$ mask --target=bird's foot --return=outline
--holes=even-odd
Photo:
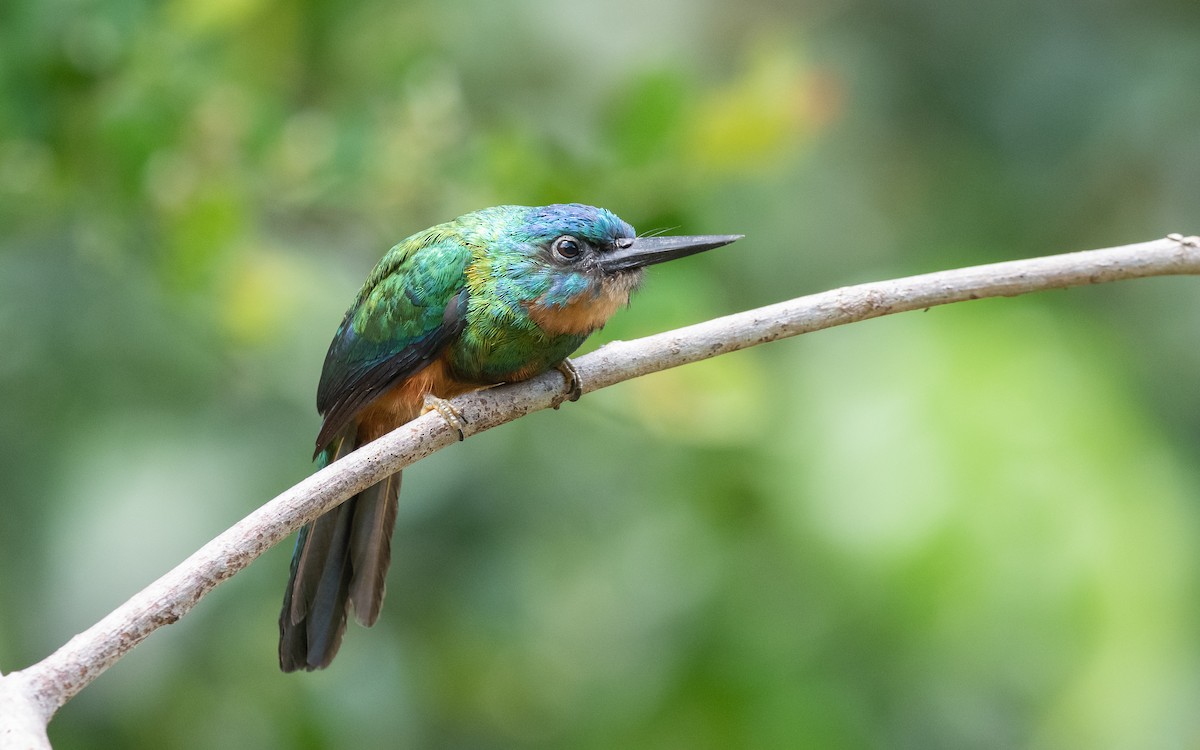
[[[565,359],[555,365],[555,369],[562,373],[566,382],[568,389],[568,394],[564,397],[559,397],[553,405],[553,409],[558,409],[565,400],[576,401],[582,396],[582,389],[581,380],[577,370],[569,359]]]
[[[424,402],[421,414],[425,414],[431,411],[437,411],[453,429],[457,431],[460,443],[465,439],[464,429],[467,421],[460,412],[451,405],[449,401],[428,393],[424,397]]]

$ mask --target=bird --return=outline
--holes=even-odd
[[[462,433],[461,417],[445,399],[501,383],[521,381],[556,368],[567,378],[571,401],[580,397],[580,382],[568,357],[628,301],[642,281],[644,267],[729,244],[742,235],[638,236],[633,227],[606,209],[575,203],[535,207],[508,205],[481,209],[416,233],[392,247],[374,267],[338,326],[323,364],[315,401],[322,419],[313,455],[320,469],[433,408]],[[279,621],[279,663],[284,672],[326,668],[338,652],[351,608],[358,623],[371,627],[380,616],[402,477],[398,471],[303,526],[297,537]]]

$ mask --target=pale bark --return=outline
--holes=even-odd
[[[39,663],[0,678],[0,750],[49,748],[44,728],[57,709],[160,626],[178,621],[207,593],[304,524],[382,478],[456,441],[459,435],[436,413],[426,414],[296,484],[230,528],[138,594]],[[1200,239],[1173,235],[1168,238],[1126,246],[986,265],[852,286],[799,298],[632,341],[616,341],[574,361],[584,394],[639,376],[791,336],[884,315],[969,300],[1160,275],[1200,274]],[[534,379],[460,397],[452,402],[465,419],[467,437],[561,402],[566,391],[562,373],[552,371]]]

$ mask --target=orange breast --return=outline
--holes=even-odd
[[[430,394],[442,398],[449,398],[478,389],[478,385],[463,383],[452,378],[444,356],[439,358],[417,373],[396,385],[373,401],[360,412],[358,432],[360,443],[376,439],[420,415],[423,408],[425,395]]]

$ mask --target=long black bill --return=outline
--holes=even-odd
[[[743,237],[745,235],[707,235],[703,236],[673,236],[622,238],[615,241],[612,249],[598,253],[600,265],[605,272],[611,272],[638,268],[687,256],[729,244]]]

